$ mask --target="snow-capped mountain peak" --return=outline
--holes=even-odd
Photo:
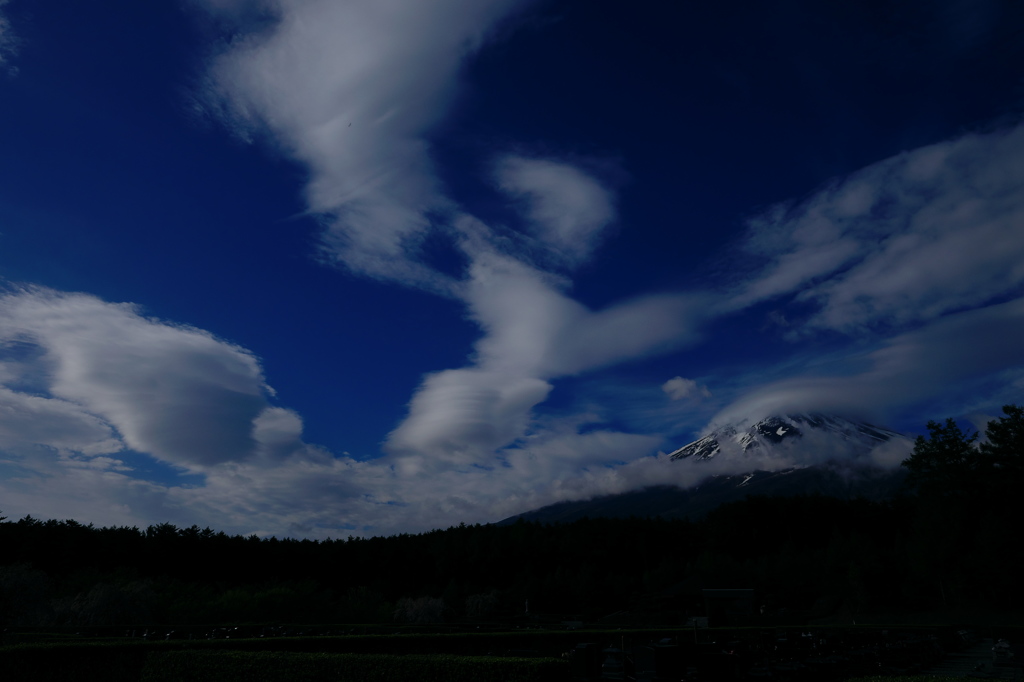
[[[729,424],[721,426],[699,439],[676,450],[669,455],[671,460],[690,458],[697,460],[708,460],[723,452],[747,453],[758,450],[796,449],[803,445],[810,447],[822,447],[829,444],[850,452],[865,453],[890,440],[907,438],[897,432],[862,421],[853,421],[839,416],[819,413],[797,413],[769,416],[752,423]]]

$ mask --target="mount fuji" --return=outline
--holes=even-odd
[[[777,416],[768,416],[745,427],[735,424],[723,425],[701,438],[678,449],[669,454],[670,460],[686,459],[709,460],[720,455],[735,456],[741,453],[765,453],[795,450],[815,450],[806,454],[816,456],[840,453],[848,458],[869,455],[879,446],[904,442],[906,437],[897,432],[860,421],[852,421],[839,416],[817,413],[799,413]]]
[[[898,464],[912,453],[913,440],[897,431],[836,415],[810,412],[772,415],[757,419],[715,425],[709,433],[667,454],[668,467],[689,466],[691,472],[707,466],[708,474],[692,486],[661,485],[630,492],[597,497],[587,500],[560,502],[505,519],[502,525],[519,519],[550,523],[569,522],[587,517],[627,517],[698,518],[722,504],[743,499],[751,495],[783,496],[823,495],[845,499],[862,498],[878,500],[896,496],[905,476]]]

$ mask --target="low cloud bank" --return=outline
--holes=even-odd
[[[181,524],[213,525],[230,531],[318,537],[423,530],[460,521],[487,522],[571,495],[592,494],[578,479],[581,472],[603,492],[629,485],[613,472],[626,461],[643,458],[656,448],[661,438],[602,429],[596,416],[538,422],[529,416],[529,406],[546,394],[544,382],[516,386],[472,369],[444,372],[419,395],[454,391],[437,402],[458,414],[420,421],[416,411],[393,438],[409,437],[415,448],[363,463],[337,456],[303,442],[301,417],[275,404],[258,359],[247,350],[204,331],[148,317],[135,305],[108,303],[92,296],[30,287],[0,296],[0,340],[5,350],[0,363],[0,484],[5,514],[72,517],[104,524],[146,524],[168,520]],[[465,445],[465,451],[451,448],[452,437]],[[495,432],[494,425],[509,424],[509,433]],[[493,386],[507,386],[507,394],[494,394]],[[466,421],[470,413],[480,413],[476,422]]]

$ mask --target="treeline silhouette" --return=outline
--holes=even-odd
[[[885,503],[814,496],[783,498],[754,497],[719,507],[700,520],[588,519],[568,524],[461,525],[428,533],[322,541],[234,536],[197,526],[96,527],[71,521],[24,519],[0,522],[0,627],[178,624],[365,623],[510,620],[546,615],[591,621],[614,615],[664,623],[703,613],[703,588],[755,588],[760,622],[800,622],[823,617],[967,608],[995,612],[1024,608],[1024,591],[1019,589],[1024,472],[1024,409],[1007,405],[1003,417],[990,424],[981,448],[951,420],[930,424],[908,461],[908,493]]]

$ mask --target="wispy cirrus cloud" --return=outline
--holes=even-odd
[[[715,417],[711,423],[727,423],[790,411],[814,410],[856,416],[881,422],[913,405],[961,394],[965,383],[1000,374],[1006,370],[1024,366],[1024,347],[1018,341],[1024,337],[1024,297],[1007,302],[946,316],[914,330],[888,338],[868,352],[852,352],[818,368],[816,373],[798,376],[758,386],[755,380],[745,393]]]
[[[8,0],[0,0],[0,72],[16,73],[16,68],[10,65],[10,61],[16,52],[18,42],[7,18],[4,13],[4,6],[8,4]]]
[[[434,229],[435,214],[450,209],[434,170],[427,133],[446,110],[463,58],[481,46],[490,30],[518,4],[509,0],[445,0],[428,3],[411,3],[393,0],[369,3],[328,0],[275,0],[265,3],[277,20],[230,44],[215,60],[210,68],[211,97],[225,103],[232,124],[244,131],[263,130],[289,155],[309,169],[306,197],[310,212],[322,217],[325,227],[322,239],[327,254],[356,272],[444,291],[451,284],[446,276],[422,264],[418,251],[423,239]],[[215,2],[214,10],[237,14],[246,9],[236,4]]]
[[[727,306],[738,310],[768,300],[788,311],[786,335],[796,342],[823,332],[856,336],[870,350],[849,351],[844,358],[821,364],[789,379],[762,384],[753,376],[744,393],[713,420],[726,421],[790,410],[828,410],[880,420],[964,388],[964,382],[978,381],[1024,365],[1017,341],[1024,332],[1020,317],[1024,272],[1024,123],[985,133],[972,133],[903,153],[836,180],[798,204],[779,204],[752,220],[742,247],[767,263],[736,288]]]
[[[978,306],[1019,290],[1024,281],[1024,153],[1024,124],[988,133],[973,133],[904,153],[868,167],[836,182],[796,206],[780,205],[753,220],[745,249],[768,259],[768,265],[744,285],[732,303],[739,307],[774,297],[791,296],[816,307],[805,328],[850,331],[881,325],[898,329],[901,325],[934,319],[949,312]]]

